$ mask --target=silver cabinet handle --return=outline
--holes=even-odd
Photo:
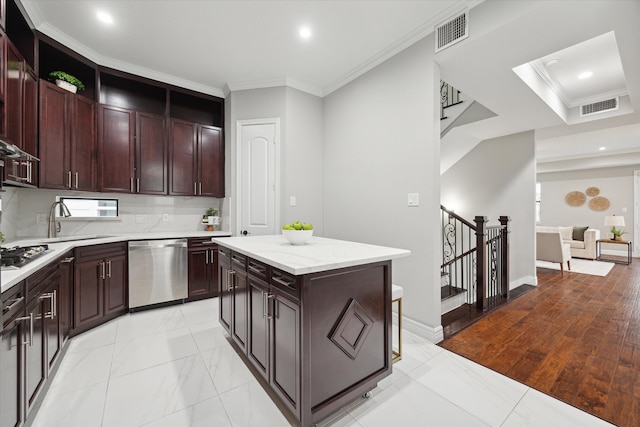
[[[275,316],[273,316],[273,311],[272,313],[270,309],[271,305],[270,303],[269,305],[269,301],[274,298],[274,295],[272,294],[268,294],[266,298],[267,304],[267,312],[266,319],[271,319]]]
[[[106,278],[105,267],[105,263],[104,261],[100,263],[101,269],[101,273],[100,278],[104,280]]]
[[[75,188],[78,189],[79,183],[79,176],[78,172],[75,172]]]
[[[133,177],[131,177],[130,180],[130,192],[132,193],[134,192],[133,183]]]
[[[210,263],[213,264],[214,262],[214,258],[215,254],[214,250],[211,250],[207,252],[211,253],[210,254]]]
[[[27,180],[30,184],[32,181],[32,167],[33,165],[31,161],[27,162]]]
[[[40,299],[49,299],[51,304],[51,310],[43,315],[45,317],[43,318],[54,319],[57,317],[57,306],[56,308],[57,300],[57,292],[55,289],[53,292],[47,293],[40,296]]]
[[[267,309],[268,311],[267,304],[267,293],[266,293],[262,291],[263,307],[263,318],[266,318],[267,316]]]
[[[202,182],[200,182],[199,185],[199,195],[202,195]]]
[[[76,257],[68,257],[59,262],[62,264],[63,262],[64,264],[73,262],[75,258]]]
[[[20,317],[15,319],[16,321],[20,321],[29,320],[29,341],[25,341],[21,343],[24,345],[29,344],[29,346],[33,346],[34,325],[34,313],[32,312],[26,317]]]
[[[23,296],[6,302],[10,302],[10,305],[6,306],[5,305],[5,310],[8,311],[12,310],[12,309],[22,301],[24,300],[24,298]]]
[[[295,282],[288,282],[276,276],[272,276],[272,280],[275,282],[288,287],[292,287],[293,286]]]
[[[140,191],[140,179],[138,178],[136,178],[136,192],[139,193]]]
[[[205,264],[209,264],[209,251],[205,251],[206,259]]]
[[[107,263],[108,270],[107,277],[110,278],[112,277],[112,273],[111,266],[112,263],[111,260],[108,260]]]
[[[54,290],[53,292],[52,305],[52,313],[53,311],[52,319],[53,319],[57,318],[57,290]]]
[[[194,182],[194,195],[197,195],[197,191],[196,188],[197,184],[198,183]]]
[[[68,172],[68,188],[72,188],[72,172],[70,169]]]

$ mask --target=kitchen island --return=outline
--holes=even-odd
[[[244,360],[291,421],[302,426],[312,426],[373,389],[379,381],[391,373],[391,260],[410,255],[409,251],[405,250],[317,237],[313,237],[304,245],[290,245],[282,235],[271,236],[233,237],[212,240],[219,245],[219,289],[220,321]]]

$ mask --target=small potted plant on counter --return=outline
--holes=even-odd
[[[208,208],[206,212],[206,214],[203,218],[203,222],[205,222],[206,217],[207,231],[214,231],[214,227],[215,225],[219,225],[220,221],[220,217],[218,215],[218,210],[214,208]]]
[[[60,87],[73,93],[76,93],[78,89],[84,91],[85,87],[81,81],[75,77],[65,72],[61,71],[54,71],[49,74],[50,80],[55,81],[56,85]]]

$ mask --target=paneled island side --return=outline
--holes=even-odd
[[[220,322],[230,335],[232,342],[248,365],[289,419],[303,426],[311,426],[375,388],[378,382],[391,373],[391,260],[411,255],[408,250],[316,237],[311,238],[305,245],[290,245],[282,235],[271,236],[233,237],[213,239],[219,246],[219,288]]]

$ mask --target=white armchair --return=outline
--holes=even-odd
[[[571,255],[570,246],[568,243],[564,243],[559,232],[536,232],[536,259],[544,261],[560,263],[560,268],[562,275],[564,271],[564,262],[567,262],[568,271],[570,268],[570,263]]]

